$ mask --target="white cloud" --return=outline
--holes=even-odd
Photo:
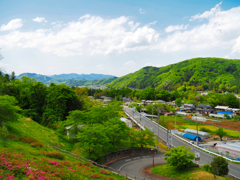
[[[60,29],[58,32],[54,32],[50,29],[39,29],[35,31],[22,32],[16,31],[0,37],[0,46],[8,48],[18,47],[19,48],[36,48],[43,52],[57,54],[55,55],[61,56],[90,55],[102,54],[104,55],[116,52],[117,53],[122,53],[128,51],[139,50],[148,48],[149,45],[157,43],[160,35],[152,28],[146,25],[139,28],[139,23],[134,23],[124,16],[113,19],[104,19],[98,16],[85,15],[85,18],[80,17],[81,21],[74,22],[69,22],[65,27]]]
[[[182,25],[177,25],[173,26],[171,25],[166,28],[165,31],[169,33],[170,32],[179,30],[188,29],[186,28],[190,25],[185,25],[185,27],[182,23]]]
[[[97,66],[97,70],[101,70],[105,69],[105,66],[102,64],[98,65]]]
[[[0,31],[2,31],[15,30],[23,26],[23,24],[22,19],[13,19],[15,20],[11,20],[7,25],[3,24],[0,29]]]
[[[190,21],[193,21],[197,19],[203,20],[201,19],[207,18],[207,19],[215,16],[221,11],[220,6],[222,3],[221,1],[219,4],[218,4],[213,8],[209,11],[205,11],[205,12],[201,14],[197,14],[193,16],[192,15]]]
[[[55,21],[57,22],[52,22],[51,25],[53,25],[53,28],[61,28],[63,25],[63,21]]]
[[[86,15],[80,17],[79,20],[87,19],[91,17],[90,14],[86,14]]]
[[[0,63],[0,67],[7,67],[11,65],[7,63]]]
[[[239,46],[238,45],[238,41],[237,39],[240,35],[240,7],[236,7],[226,11],[222,11],[220,10],[215,13],[207,13],[203,12],[204,16],[198,15],[199,18],[205,17],[209,18],[207,23],[200,23],[191,29],[182,31],[183,32],[177,31],[169,35],[165,38],[160,40],[158,45],[155,45],[154,49],[158,49],[164,52],[185,51],[192,51],[211,50],[213,51],[217,49],[220,51],[224,49],[229,51],[230,54],[232,49],[236,53]],[[220,9],[219,4],[215,6],[215,9]],[[217,11],[213,8],[211,11]],[[192,16],[196,19],[197,16]]]
[[[130,26],[131,31],[135,30],[140,24],[141,23],[135,23],[135,25],[133,21],[129,21],[131,22],[128,22],[129,28]]]
[[[232,50],[231,54],[238,53],[240,54],[240,35],[236,40],[236,42],[232,49]]]
[[[31,19],[35,22],[39,22],[37,23],[46,22],[48,21],[43,17],[36,17],[35,19]]]
[[[140,14],[145,14],[145,11],[144,10],[140,8],[139,11]]]
[[[39,29],[35,31],[29,31],[25,32],[17,31],[12,31],[5,35],[0,35],[0,47],[8,49],[11,48],[16,48],[20,49],[32,48],[40,50],[41,52],[50,53],[63,57],[70,56],[78,56],[107,55],[113,53],[122,53],[132,51],[155,50],[166,53],[171,52],[185,52],[189,51],[194,52],[204,50],[212,51],[218,49],[220,52],[222,49],[226,50],[230,53],[240,53],[240,7],[233,8],[225,11],[220,10],[220,3],[215,6],[215,7],[209,11],[204,12],[205,15],[199,15],[191,16],[195,19],[200,19],[204,17],[208,17],[207,22],[199,21],[195,27],[190,28],[185,24],[173,26],[169,26],[165,28],[165,32],[174,32],[164,36],[150,26],[156,23],[156,20],[155,22],[140,26],[140,23],[132,21],[130,18],[123,16],[117,18],[107,19],[98,16],[86,15],[80,17],[78,21],[73,21],[69,22],[65,25],[53,30],[49,29]],[[52,23],[52,25],[63,24],[57,21]],[[208,13],[212,11],[216,12],[218,13]],[[213,10],[214,8],[219,10]]]
[[[133,66],[137,64],[133,61],[129,61],[125,63],[124,62],[124,66]]]

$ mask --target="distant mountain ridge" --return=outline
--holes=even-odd
[[[83,74],[69,73],[71,74],[66,74],[54,75],[48,76],[52,78],[53,78],[57,79],[55,78],[62,79],[72,79],[77,80],[81,79],[86,80],[94,80],[105,79],[103,78],[107,79],[115,76],[110,75],[96,74],[92,73],[90,74]]]
[[[93,74],[78,74],[74,73],[66,74],[53,75],[49,76],[33,73],[23,73],[18,76],[15,77],[19,79],[20,79],[24,76],[25,76],[36,79],[36,81],[39,81],[45,84],[49,84],[52,82],[56,84],[61,84],[59,83],[65,84],[71,86],[79,86],[87,84],[95,84],[95,85],[99,84],[103,85],[103,82],[107,81],[105,82],[109,83],[112,80],[115,80],[117,77],[111,75],[97,74],[91,73]],[[109,79],[111,80],[109,81],[108,79]]]

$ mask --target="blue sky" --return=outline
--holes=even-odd
[[[17,75],[21,73],[28,72],[48,75],[66,73],[88,74],[93,73],[109,74],[113,75],[120,76],[136,71],[145,66],[155,66],[159,67],[196,57],[218,57],[235,59],[239,59],[240,51],[240,1],[232,0],[225,1],[207,0],[153,0],[147,1],[135,0],[127,1],[93,0],[89,1],[73,0],[64,1],[56,0],[45,1],[17,0],[0,0],[0,43],[1,53],[4,58],[0,62],[0,67],[7,72],[15,71]]]

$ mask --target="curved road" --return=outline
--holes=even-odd
[[[153,164],[153,159],[152,155],[144,155],[146,156],[141,156],[125,158],[114,162],[109,164],[108,165],[108,166],[117,170],[120,170],[129,174],[133,176],[136,176],[141,178],[145,178],[147,180],[151,180],[145,177],[141,174],[141,170],[145,167]],[[154,164],[166,162],[164,160],[164,153],[160,153],[158,154],[154,154]]]
[[[146,127],[150,130],[154,132],[156,136],[158,136],[166,142],[167,140],[167,134],[166,130],[162,129],[163,128],[158,128],[158,126],[150,121],[149,119],[141,115],[140,114],[140,113],[135,112],[131,109],[125,107],[124,110],[126,112],[144,125],[144,127]],[[171,136],[171,141],[169,141],[169,143],[176,147],[176,146],[180,146],[182,145],[186,147],[190,147],[192,152],[199,152],[200,154],[200,164],[212,163],[210,162],[212,161],[214,156],[213,156],[202,151],[192,146],[190,146],[186,143],[175,137],[170,134],[168,135]],[[240,178],[240,165],[232,164],[234,163],[229,163],[229,174],[238,178],[239,180]]]

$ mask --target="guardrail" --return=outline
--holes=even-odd
[[[145,180],[145,178],[138,177],[134,175],[135,176],[126,173],[126,172],[114,169],[110,167],[105,165],[101,165],[94,161],[90,160],[78,155],[74,154],[71,152],[64,150],[63,150],[58,147],[54,146],[49,143],[46,144],[48,145],[46,146],[51,147],[59,151],[64,154],[66,154],[76,159],[78,159],[84,162],[86,161],[90,162],[95,166],[101,168],[103,168],[109,170],[114,173],[120,175],[124,176],[130,179],[139,180]]]
[[[124,111],[126,115],[132,119],[142,130],[146,130],[145,129],[142,125],[141,127],[141,124],[140,124],[132,117],[126,112]]]
[[[190,145],[193,146],[198,149],[207,153],[217,156],[223,157],[225,159],[230,161],[231,162],[235,162],[239,163],[240,161],[233,160],[231,159],[216,153],[209,151],[198,146],[194,144],[193,144],[190,142],[178,136],[173,133],[172,134],[172,135],[179,139],[180,139]],[[153,123],[158,126],[167,131],[168,130],[164,127],[158,124],[154,121],[152,121],[148,118],[144,116],[146,118]]]

